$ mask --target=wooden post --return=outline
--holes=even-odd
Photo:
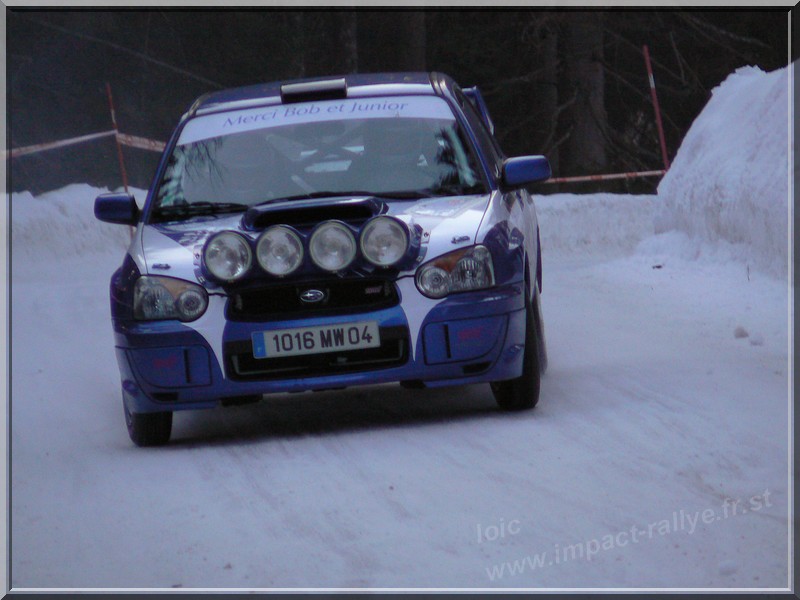
[[[127,174],[125,167],[122,149],[119,139],[119,131],[116,119],[115,110],[110,85],[107,81],[106,87],[113,128],[115,132],[115,138],[117,149],[118,157],[124,188],[126,193],[129,193]]]
[[[662,157],[665,171],[669,169],[670,165],[667,153],[663,127],[652,69],[648,46],[644,44],[643,50],[649,81],[651,96],[654,107],[656,122],[661,149]]]

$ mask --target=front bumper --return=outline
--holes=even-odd
[[[421,297],[410,278],[398,281],[400,304],[371,312],[270,322],[226,322],[224,300],[214,303],[199,321],[185,325],[176,321],[150,322],[115,322],[116,351],[125,402],[132,411],[139,412],[209,408],[230,399],[263,394],[331,389],[392,382],[415,382],[430,387],[507,380],[521,375],[525,333],[524,285],[518,283],[476,292],[456,294],[438,302]],[[379,323],[382,345],[380,349],[333,353],[287,359],[258,360],[253,358],[251,334],[258,331],[348,323],[367,320]]]

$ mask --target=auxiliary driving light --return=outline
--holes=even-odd
[[[356,256],[356,242],[352,233],[344,224],[334,221],[329,221],[316,228],[310,239],[309,248],[312,260],[320,268],[330,272],[338,272],[350,265]]]
[[[380,216],[370,220],[364,227],[360,237],[360,247],[365,258],[371,263],[380,267],[389,267],[398,263],[406,254],[409,244],[409,237],[405,225],[400,221],[392,217]]]
[[[261,235],[257,243],[256,250],[257,259],[262,268],[269,273],[276,276],[285,276],[291,274],[301,266],[304,254],[302,241],[297,233],[289,227],[282,225],[277,225],[269,228]]]
[[[224,232],[214,235],[207,243],[204,250],[204,262],[211,275],[220,281],[232,282],[242,278],[250,268],[252,261],[252,253],[249,243],[239,234],[232,232]]]

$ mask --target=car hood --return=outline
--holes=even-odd
[[[135,245],[141,248],[141,253],[137,258],[143,272],[197,281],[213,287],[204,277],[201,266],[202,249],[209,236],[224,230],[238,231],[253,239],[258,233],[245,224],[246,218],[240,213],[223,215],[196,217],[178,222],[150,224],[140,228]],[[476,236],[490,201],[490,194],[462,196],[427,198],[414,201],[404,200],[380,201],[379,213],[394,216],[420,231],[422,238],[422,252],[425,261],[455,249],[475,243]],[[366,198],[348,198],[324,201],[292,201],[291,209],[318,207],[329,209],[370,199]],[[275,210],[286,210],[286,205],[275,205]]]

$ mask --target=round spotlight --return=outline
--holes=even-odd
[[[356,242],[352,232],[343,224],[332,220],[317,227],[310,239],[309,248],[312,260],[320,268],[330,272],[337,272],[343,270],[352,263],[356,254]]]
[[[302,241],[297,233],[285,225],[277,225],[269,228],[260,236],[256,248],[256,254],[258,262],[265,271],[276,276],[285,276],[291,274],[301,266],[304,254]]]
[[[380,216],[370,220],[363,228],[360,239],[361,250],[366,259],[373,264],[380,267],[390,267],[399,262],[405,255],[408,248],[409,240],[405,225],[400,221],[391,217]]]
[[[209,239],[204,250],[204,262],[210,274],[216,279],[227,282],[233,282],[243,277],[250,268],[252,260],[252,253],[249,243],[239,234],[232,232],[222,232]]]

